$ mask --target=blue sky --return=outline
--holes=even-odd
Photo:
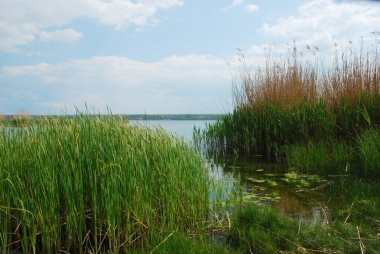
[[[97,112],[106,112],[108,107],[115,113],[225,113],[231,111],[232,82],[237,66],[237,48],[241,49],[250,60],[260,62],[265,54],[264,47],[270,46],[277,52],[285,52],[294,39],[298,48],[303,49],[306,45],[317,46],[321,52],[330,52],[336,42],[343,47],[350,41],[358,42],[362,40],[375,41],[371,32],[380,30],[380,1],[345,1],[323,0],[298,1],[230,0],[209,1],[195,0],[59,0],[0,0],[0,114],[15,114],[19,113],[42,114],[73,113],[76,107],[83,109],[85,105]]]

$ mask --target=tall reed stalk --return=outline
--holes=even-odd
[[[126,121],[110,116],[99,116],[93,117],[81,114],[73,118],[69,117],[49,118],[37,121],[31,125],[12,129],[0,128],[0,253],[21,248],[25,253],[56,253],[63,251],[75,253],[118,252],[126,252],[135,247],[146,249],[152,248],[155,243],[159,242],[172,232],[195,233],[203,229],[207,218],[209,181],[199,154],[184,141],[174,137],[159,128],[154,130],[129,125]]]

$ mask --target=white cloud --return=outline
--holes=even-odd
[[[112,56],[73,60],[55,64],[42,63],[34,65],[13,67],[11,66],[0,69],[0,83],[5,84],[5,96],[13,98],[7,106],[7,110],[1,110],[7,113],[16,113],[18,105],[22,105],[31,112],[45,113],[49,112],[56,113],[65,108],[74,105],[81,106],[86,102],[89,106],[104,111],[107,105],[116,113],[200,113],[205,112],[218,113],[222,112],[227,103],[225,99],[230,98],[231,86],[231,75],[225,60],[206,55],[188,55],[186,56],[172,56],[156,62],[142,62],[123,57]],[[23,99],[23,91],[34,94],[33,100],[30,96]],[[16,96],[14,91],[19,91]],[[19,102],[24,99],[24,104]]]
[[[254,68],[261,68],[265,67],[266,61],[284,60],[292,56],[296,46],[298,61],[302,62],[323,64],[324,68],[328,68],[334,65],[337,55],[344,53],[354,52],[359,53],[360,47],[366,52],[371,52],[375,47],[379,48],[379,34],[372,31],[379,30],[380,18],[380,5],[369,2],[346,2],[348,1],[339,2],[332,0],[312,0],[305,4],[300,6],[297,14],[289,17],[279,19],[270,24],[264,24],[259,31],[267,37],[267,42],[259,44],[252,44],[246,54],[245,59],[247,66]]]
[[[249,12],[255,12],[259,10],[259,9],[258,5],[252,4],[248,4],[246,5],[245,6],[246,10]]]
[[[284,40],[296,40],[297,45],[304,45],[317,46],[320,48],[331,48],[335,43],[342,44],[346,43],[351,40],[358,41],[363,36],[367,36],[372,32],[379,29],[380,19],[380,5],[369,2],[338,2],[331,0],[314,0],[300,6],[298,15],[285,18],[279,20],[273,24],[264,24],[260,30],[261,32],[269,37]]]
[[[240,5],[245,1],[243,0],[233,0],[232,4],[230,5],[236,6]]]
[[[255,4],[243,4],[246,2],[243,0],[233,0],[230,4],[221,9],[223,11],[229,11],[230,9],[244,5],[245,10],[249,12],[255,12],[259,10],[259,6]]]
[[[51,32],[42,31],[39,36],[40,40],[43,42],[55,42],[70,43],[75,41],[81,38],[82,34],[72,29],[60,29],[62,30],[58,30]]]
[[[62,26],[74,19],[84,17],[94,19],[101,23],[112,26],[117,29],[129,25],[133,25],[142,26],[151,24],[155,22],[155,17],[158,11],[183,4],[182,0],[142,0],[138,1],[128,0],[68,0],[64,1],[56,0],[41,0],[37,1],[23,0],[14,0],[10,1],[1,1],[0,18],[0,50],[11,52],[19,52],[17,46],[27,44],[34,41],[37,35],[39,35],[42,31],[55,26]]]
[[[242,5],[244,2],[244,0],[232,0],[232,2],[228,5],[221,9],[223,11],[227,11],[235,7]]]

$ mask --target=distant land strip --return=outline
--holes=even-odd
[[[224,115],[218,114],[151,114],[147,115],[137,114],[132,114],[130,115],[124,115],[127,119],[132,120],[217,120]]]
[[[125,118],[129,120],[217,120],[223,116],[222,114],[114,114],[114,116],[121,117]],[[28,117],[34,118],[39,119],[37,118],[52,117],[71,117],[75,119],[76,115],[28,115]],[[23,118],[23,116],[17,115],[4,115],[5,118],[9,120],[20,117]],[[98,116],[103,114],[91,114],[94,116]]]

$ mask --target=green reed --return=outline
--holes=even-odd
[[[329,175],[338,174],[350,174],[354,173],[357,174],[356,161],[356,150],[352,143],[336,140],[330,140],[328,141],[321,141],[317,142],[309,141],[309,142],[300,144],[287,146],[285,149],[285,155],[288,166],[297,171],[310,174],[331,174]]]
[[[362,174],[369,176],[380,177],[380,128],[375,130],[369,130],[363,133],[359,136],[357,140],[359,160],[362,166]]]
[[[188,234],[199,232],[205,228],[208,212],[208,202],[209,180],[198,152],[181,139],[172,136],[159,128],[153,130],[128,124],[125,120],[110,116],[91,116],[79,114],[75,117],[46,118],[20,128],[0,128],[0,252],[21,249],[25,252],[40,253],[54,253],[65,251],[77,253],[96,252],[125,252],[134,248],[150,249],[172,232]]]
[[[317,173],[328,174],[352,174],[365,177],[380,177],[380,128],[366,130],[359,134],[355,139],[345,141],[341,139],[327,139],[318,142],[312,141],[305,143],[301,143],[285,147],[284,152],[288,166],[294,168],[295,170],[313,174]]]

